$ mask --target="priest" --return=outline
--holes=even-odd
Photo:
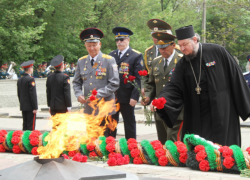
[[[250,114],[250,93],[240,68],[230,53],[223,47],[217,44],[201,43],[198,42],[193,29],[193,25],[180,28],[176,30],[176,34],[181,51],[184,55],[177,64],[170,81],[166,85],[158,97],[164,97],[167,101],[163,109],[156,109],[157,112],[167,125],[169,127],[173,127],[174,124],[184,105],[183,136],[186,134],[196,134],[215,143],[228,146],[235,144],[241,147],[241,135],[239,117],[246,121]]]

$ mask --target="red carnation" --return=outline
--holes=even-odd
[[[39,143],[39,139],[37,138],[34,138],[30,139],[30,144],[33,146],[37,146]]]
[[[149,73],[145,70],[142,71],[141,69],[139,72],[138,70],[139,75],[142,76],[147,76],[148,74]]]
[[[204,151],[205,151],[205,147],[202,145],[197,145],[196,147],[195,145],[194,151],[195,153],[199,153],[198,152],[203,150]]]
[[[87,162],[88,157],[86,155],[82,155],[82,161],[80,162]]]
[[[130,160],[128,155],[125,155],[124,157],[125,161],[124,164],[129,164]]]
[[[231,149],[227,146],[223,146],[219,148],[219,150],[221,153],[226,149]]]
[[[19,143],[20,139],[18,136],[14,136],[13,138],[12,136],[11,143],[15,145]]]
[[[179,157],[180,162],[184,163],[185,164],[188,158],[188,157],[187,153],[181,153]]]
[[[94,151],[89,153],[89,157],[97,157],[97,155]]]
[[[177,151],[180,153],[186,153],[187,151],[187,149],[185,145],[178,145],[177,147]]]
[[[140,150],[138,149],[132,149],[130,153],[133,159],[134,158],[139,157],[140,153]]]
[[[120,153],[116,153],[115,158],[118,159],[123,157]]]
[[[141,70],[137,72],[139,73],[138,74],[141,76],[143,76],[143,71]]]
[[[0,144],[0,152],[6,152],[6,150],[2,144]]]
[[[0,136],[0,143],[3,143],[5,139],[3,136]]]
[[[123,79],[127,79],[127,74],[124,74],[123,77]]]
[[[136,164],[143,164],[143,162],[140,157],[137,157],[133,159],[133,163]]]
[[[196,155],[196,159],[199,163],[200,162],[206,158],[207,156],[206,152],[203,150],[201,151],[199,151]]]
[[[12,137],[17,136],[19,137],[24,133],[20,130],[16,130],[18,131],[14,131],[12,135]]]
[[[208,171],[210,169],[209,164],[210,163],[206,160],[202,160],[199,164],[199,166],[200,170],[204,171]]]
[[[157,158],[161,158],[160,157],[165,155],[166,154],[165,150],[161,149],[159,149],[155,151],[155,154]]]
[[[62,155],[64,158],[65,159],[70,159],[66,154],[62,154]]]
[[[114,137],[110,136],[106,138],[106,144],[112,143],[115,144],[116,142]]]
[[[92,94],[89,98],[91,102],[92,101],[96,100],[96,97],[93,95]]]
[[[246,150],[250,156],[250,148],[249,146]]]
[[[87,156],[82,155],[79,153],[77,153],[72,159],[73,161],[82,162],[87,162]]]
[[[158,99],[158,106],[155,108],[159,109],[163,109],[166,102],[166,99],[163,97],[159,98]]]
[[[111,166],[116,166],[116,159],[112,157],[113,158],[109,158],[107,162],[108,165]]]
[[[19,154],[20,152],[21,154],[21,150],[19,146],[18,145],[14,145],[12,149],[13,153]]]
[[[158,106],[158,102],[157,99],[155,99],[152,101],[152,105],[156,107]]]
[[[227,169],[231,169],[234,165],[235,163],[234,162],[235,160],[231,157],[225,157],[224,161],[223,159],[223,164]]]
[[[116,151],[115,150],[115,144],[111,143],[110,143],[106,145],[106,150],[110,152]]]
[[[7,132],[6,130],[0,130],[0,136],[4,136],[8,133]]]
[[[222,151],[222,155],[225,159],[226,157],[230,157],[234,154],[233,153],[232,149],[228,148],[224,148],[223,153]]]
[[[154,141],[152,141],[151,144],[153,146],[154,150],[161,149],[162,147],[162,145],[160,141],[156,140]]]
[[[132,138],[130,138],[127,140],[127,144],[133,143],[137,143],[136,139]]]
[[[125,160],[122,156],[121,158],[117,159],[116,162],[117,165],[123,165]]]
[[[131,83],[132,82],[137,78],[134,76],[133,76],[129,75],[128,79]]]
[[[128,143],[128,148],[130,152],[131,150],[137,148],[137,144],[135,143],[130,143],[129,145]]]
[[[92,151],[95,150],[95,145],[87,145],[87,149],[88,151]]]
[[[116,153],[115,152],[111,152],[110,154],[109,152],[108,158],[112,158],[112,157],[116,158]]]
[[[32,147],[31,153],[34,155],[38,155],[37,148],[39,147],[34,147],[33,149]]]
[[[98,90],[94,89],[92,91],[92,95],[95,96],[96,96],[98,92],[96,91]]]
[[[161,156],[158,160],[159,164],[162,166],[166,166],[168,164],[168,160],[166,156]]]
[[[124,84],[127,84],[128,79],[124,79]]]
[[[76,151],[69,151],[68,154],[70,157],[74,157],[76,153]]]

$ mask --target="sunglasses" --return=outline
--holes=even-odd
[[[126,39],[128,38],[121,38],[119,39],[115,39],[116,42],[121,41],[121,42],[125,40]]]

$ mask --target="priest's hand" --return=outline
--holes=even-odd
[[[152,104],[151,102],[150,107],[151,111],[154,112],[156,111],[156,107],[152,105]]]
[[[137,101],[133,99],[130,99],[130,103],[129,104],[133,107],[136,105]]]
[[[141,90],[141,91],[143,98],[145,96],[145,92],[143,87]]]
[[[145,98],[141,99],[141,104],[145,106],[146,105],[148,104],[150,100],[149,97],[143,97]]]
[[[78,102],[80,102],[82,104],[86,103],[86,101],[83,95],[80,95],[78,98]]]
[[[36,114],[37,112],[37,110],[33,110],[33,113]]]

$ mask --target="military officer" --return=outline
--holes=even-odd
[[[22,67],[21,65],[19,68],[19,78],[22,77],[23,77],[23,75],[25,72],[23,68]],[[23,61],[22,63],[24,63]]]
[[[69,70],[69,75],[70,77],[74,77],[75,71],[74,63],[71,63],[70,72]]]
[[[167,82],[170,81],[173,72],[177,62],[181,59],[182,55],[178,53],[175,49],[175,44],[174,40],[177,36],[172,35],[169,30],[168,33],[164,32],[158,32],[151,34],[154,38],[158,39],[157,45],[159,50],[162,55],[155,58],[152,63],[152,70],[150,71],[149,78],[146,84],[145,91],[145,100],[140,102],[144,105],[150,103],[153,99],[158,97],[161,91]],[[163,145],[168,140],[176,141],[179,140],[178,137],[181,137],[181,125],[183,118],[183,111],[178,118],[178,121],[172,129],[168,128],[161,118],[155,112],[155,120],[158,138]],[[153,110],[152,106],[150,110]]]
[[[53,58],[50,64],[55,67],[55,72],[48,76],[46,84],[47,100],[47,104],[50,109],[50,111],[51,115],[55,115],[57,113],[66,113],[67,111],[71,111],[71,107],[72,105],[71,100],[70,83],[70,79],[68,75],[63,73],[64,66],[63,61],[64,57],[61,55],[57,55],[57,56]]]
[[[124,122],[125,131],[125,135],[126,139],[132,138],[136,138],[136,124],[135,120],[134,109],[136,104],[139,99],[139,93],[137,89],[130,83],[124,84],[124,80],[123,75],[125,74],[135,76],[136,78],[135,80],[139,87],[141,86],[141,78],[138,73],[142,68],[143,58],[141,53],[135,50],[130,48],[129,43],[130,39],[129,37],[134,34],[132,31],[124,27],[116,27],[111,31],[115,34],[115,38],[116,44],[118,49],[113,51],[109,55],[114,57],[118,66],[119,72],[120,82],[120,86],[116,93],[116,98],[118,103],[120,103],[120,109],[114,116],[113,114],[113,118],[119,122],[119,112],[121,112]],[[116,129],[112,134],[113,137],[116,137]]]
[[[39,66],[35,69],[34,74],[34,78],[42,78],[42,73],[41,75],[42,69],[42,64],[41,63],[37,65]]]
[[[47,69],[47,62],[43,62],[42,64],[41,73],[42,78],[47,78],[48,77],[49,71],[45,70]]]
[[[0,64],[0,79],[6,79],[6,75],[7,76],[10,74],[8,73],[7,72],[8,67],[7,63],[3,64]]]
[[[80,39],[85,42],[85,46],[89,54],[80,58],[77,63],[77,67],[75,71],[75,75],[73,81],[73,87],[75,95],[80,103],[85,104],[84,113],[91,114],[93,110],[88,104],[88,95],[93,89],[97,90],[96,98],[104,98],[105,101],[115,100],[115,96],[114,92],[119,88],[119,76],[115,59],[111,56],[104,54],[100,51],[101,45],[100,41],[103,36],[103,32],[96,28],[87,28],[80,33]],[[109,136],[109,130],[105,131],[105,136]],[[82,86],[84,90],[84,94],[82,91]]]
[[[24,69],[25,73],[24,73],[23,77],[19,78],[17,82],[18,100],[19,98],[20,106],[20,110],[22,111],[23,121],[23,130],[35,130],[36,115],[38,107],[37,101],[37,97],[35,80],[31,75],[33,72],[33,68],[34,60],[30,60],[21,64],[21,65]]]
[[[153,59],[161,55],[158,47],[157,46],[157,42],[158,40],[152,36],[152,37],[154,44],[145,50],[144,57],[144,63],[143,70],[147,70],[149,75],[152,68],[152,63]],[[167,32],[172,33],[171,30],[172,27],[169,24],[162,20],[158,19],[150,19],[147,23],[147,25],[151,31],[151,35],[152,34],[156,32]],[[143,84],[147,83],[149,76],[145,76]],[[180,52],[180,49],[178,45],[176,43],[175,48],[178,51],[176,52]],[[143,97],[145,95],[144,90],[145,87],[144,86],[141,90]]]

